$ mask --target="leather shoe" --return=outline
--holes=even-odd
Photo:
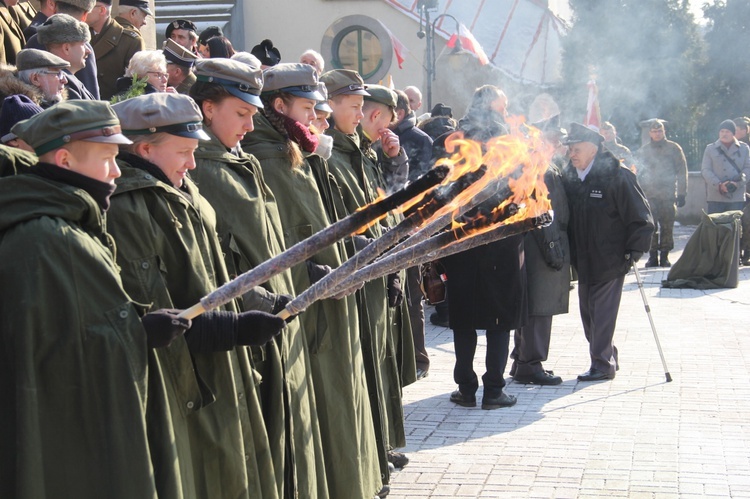
[[[379,491],[375,497],[378,498],[382,499],[388,496],[390,492],[390,486],[388,485],[383,485],[383,486],[380,491]]]
[[[441,317],[437,312],[435,312],[431,314],[429,319],[431,323],[432,324],[436,326],[448,328],[449,326],[449,321],[447,317],[445,318]]]
[[[450,394],[450,401],[458,405],[465,407],[476,407],[476,399],[475,395],[471,395],[471,396],[464,394],[459,390],[456,390]]]
[[[387,458],[390,464],[393,464],[395,468],[400,469],[407,465],[409,463],[409,459],[407,455],[403,453],[394,451],[389,451],[387,454]]]
[[[605,372],[592,368],[590,370],[582,374],[577,376],[577,380],[586,382],[591,381],[610,380],[615,378],[615,374],[609,374]]]
[[[421,368],[417,368],[416,371],[416,380],[420,380],[427,377],[429,374],[429,370],[427,369]]]
[[[528,375],[516,375],[513,380],[518,383],[525,384],[548,385],[558,385],[562,383],[562,377],[549,374],[547,371],[538,371]]]
[[[491,410],[500,408],[505,407],[509,407],[515,405],[518,399],[513,395],[509,395],[503,392],[502,391],[498,397],[492,397],[484,396],[482,400],[482,409],[487,410]]]

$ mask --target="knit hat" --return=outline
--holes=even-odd
[[[259,59],[264,66],[273,66],[279,63],[281,59],[281,56],[279,50],[273,46],[273,41],[266,39],[252,48],[251,53]]]
[[[4,144],[18,137],[14,134],[9,130],[18,122],[29,118],[43,111],[41,107],[35,103],[27,95],[18,94],[6,97],[3,102],[0,111],[0,141]]]
[[[90,42],[90,34],[88,25],[66,14],[54,14],[47,19],[43,24],[38,27],[37,33],[39,42],[43,45],[83,42]]]
[[[736,127],[733,121],[729,119],[725,119],[727,120],[722,121],[719,127],[720,131],[725,129],[731,131],[733,135],[736,133]]]

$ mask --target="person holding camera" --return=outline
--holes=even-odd
[[[707,208],[708,214],[734,210],[742,210],[744,206],[747,180],[750,176],[750,147],[746,144],[737,140],[734,135],[736,130],[734,122],[728,119],[719,124],[719,139],[706,147],[703,158],[701,172],[707,186]]]

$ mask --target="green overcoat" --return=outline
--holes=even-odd
[[[4,403],[0,415],[0,498],[39,499],[50,497],[156,498],[145,420],[147,372],[146,336],[139,319],[141,310],[124,291],[112,253],[111,239],[106,235],[100,206],[84,190],[29,174],[0,179],[0,295],[0,395]]]
[[[26,171],[38,161],[37,157],[32,153],[0,144],[0,177],[12,176]]]
[[[326,497],[327,487],[308,348],[300,329],[299,320],[292,320],[274,343],[269,343],[256,358],[256,366],[264,376],[261,389],[264,414],[276,466],[276,485],[281,496]],[[212,140],[201,142],[195,154],[197,167],[191,174],[217,213],[217,228],[226,262],[231,274],[240,275],[284,250],[283,239],[275,198],[264,182],[260,166],[254,157],[244,154],[239,157],[231,153],[206,129]],[[290,272],[285,270],[262,285],[272,293],[295,295]],[[238,302],[242,311],[258,308],[257,300],[253,296],[245,295]]]
[[[236,498],[275,497],[270,449],[256,390],[257,375],[252,368],[246,347],[227,352],[189,354],[184,339],[179,338],[167,348],[159,350],[157,356],[162,372],[177,445],[180,470],[185,494],[200,497],[229,497]],[[134,297],[153,304],[157,308],[187,308],[228,279],[215,229],[215,212],[190,180],[185,180],[184,189],[178,189],[158,179],[145,169],[149,164],[139,157],[127,153],[119,155],[118,162],[122,171],[108,216],[108,226],[119,247],[117,258],[126,288]]]
[[[327,299],[319,301],[310,306],[300,317],[311,355],[313,376],[323,445],[330,497],[369,497],[380,491],[382,484],[377,457],[377,450],[362,360],[356,304],[353,297],[340,300]],[[257,158],[261,165],[265,181],[276,197],[286,248],[291,246],[330,225],[331,198],[325,162],[318,156],[311,156],[301,167],[292,169],[287,154],[288,143],[270,124],[264,116],[255,114],[255,129],[243,143],[244,150]],[[311,260],[315,263],[335,268],[342,264],[343,244],[338,243],[317,253]],[[299,294],[311,285],[305,263],[292,268],[295,289]],[[318,169],[317,179],[325,182],[322,193],[310,164],[315,164]]]

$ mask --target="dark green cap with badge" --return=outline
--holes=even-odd
[[[263,74],[261,70],[234,60],[219,58],[203,59],[196,62],[194,71],[199,82],[214,83],[221,86],[232,95],[246,102],[259,108],[264,107],[259,96],[263,88]]]
[[[573,122],[570,126],[567,138],[562,144],[567,145],[583,142],[589,142],[599,146],[604,141],[604,137],[593,129],[589,128],[582,124]]]
[[[186,95],[160,92],[158,93],[146,94],[122,101],[112,106],[120,121],[123,133],[127,136],[146,135],[157,133],[166,133],[182,137],[203,140],[209,140],[209,136],[203,131],[201,111],[193,99]]]
[[[269,94],[277,92],[283,92],[291,94],[297,97],[319,101],[326,99],[318,90],[318,79],[316,69],[309,65],[300,63],[280,63],[266,69],[263,73],[264,78],[263,89],[263,94]]]
[[[359,95],[366,96],[370,95],[367,91],[368,88],[361,77],[356,71],[341,69],[337,69],[326,72],[320,76],[320,81],[325,83],[328,93],[329,99],[338,95]]]
[[[120,122],[110,104],[104,101],[82,100],[70,100],[55,105],[27,120],[22,121],[11,128],[12,132],[31,146],[39,156],[59,148],[69,143],[80,140],[100,143],[123,144],[133,143],[121,133]]]
[[[392,90],[387,87],[380,85],[370,85],[366,88],[370,96],[365,96],[365,101],[370,101],[382,104],[394,109],[397,107],[397,94]]]

